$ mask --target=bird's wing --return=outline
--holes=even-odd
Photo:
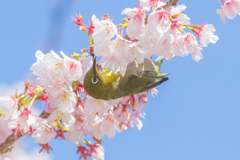
[[[127,82],[124,86],[122,90],[123,90],[124,94],[129,95],[130,95],[146,91],[155,87],[158,85],[159,85],[169,79],[164,76],[168,75],[169,74],[164,74],[159,72],[149,71],[142,71],[140,75],[141,76],[138,76],[134,75],[129,77]]]

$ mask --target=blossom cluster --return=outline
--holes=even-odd
[[[222,0],[223,4],[218,10],[217,8],[217,13],[220,15],[222,23],[225,23],[225,16],[229,19],[234,19],[238,13],[239,16],[240,14],[240,0]]]
[[[119,33],[117,28],[109,18],[105,16],[103,20],[99,21],[93,14],[92,18],[91,25],[95,27],[92,36],[94,43],[94,54],[97,56],[101,56],[99,63],[104,67],[111,66],[111,70],[114,72],[118,72],[123,73],[127,65],[136,59],[138,63],[142,63],[145,58],[150,58],[154,54],[169,60],[175,56],[179,56],[183,57],[191,54],[193,60],[198,61],[203,58],[201,51],[203,47],[208,47],[209,42],[214,43],[218,40],[218,36],[214,35],[215,29],[212,24],[190,25],[190,18],[181,12],[186,9],[186,5],[180,5],[176,7],[173,7],[169,10],[162,9],[160,8],[166,4],[160,1],[147,1],[140,0],[140,5],[134,8],[127,8],[122,11],[122,15],[127,15],[128,19],[124,19],[124,23],[119,25],[121,29]],[[126,32],[128,39],[122,37],[124,27],[126,27]],[[186,28],[193,32],[185,31]],[[154,10],[149,14],[150,9]],[[199,44],[197,39],[201,40]],[[115,36],[117,37],[112,40]]]
[[[52,139],[60,138],[64,140],[70,139],[78,148],[78,153],[81,153],[81,157],[87,158],[87,156],[92,156],[93,159],[98,158],[103,159],[103,149],[100,144],[102,138],[105,134],[110,138],[114,138],[115,130],[121,132],[136,125],[139,131],[143,125],[139,117],[145,115],[141,109],[141,108],[148,103],[147,92],[133,95],[119,99],[110,101],[99,100],[88,96],[80,82],[85,68],[92,63],[84,63],[90,57],[84,57],[78,60],[67,57],[62,53],[64,58],[62,59],[53,51],[45,55],[41,52],[37,50],[36,55],[38,61],[31,66],[33,73],[38,76],[41,86],[37,85],[32,86],[30,83],[25,82],[25,92],[21,94],[10,97],[0,97],[0,105],[1,115],[5,117],[8,122],[8,129],[14,129],[15,134],[21,133],[23,135],[27,134],[35,138],[35,142],[40,144],[42,146],[41,153],[44,149],[48,153],[51,148],[47,143]],[[46,102],[45,108],[45,112],[51,113],[49,117],[46,120],[31,113],[31,102],[37,100],[41,100]],[[84,139],[84,135],[90,135],[98,142],[94,144]],[[152,94],[156,93],[156,90],[150,90]],[[81,143],[85,143],[90,149],[88,149]],[[68,133],[66,137],[64,135],[67,131]]]
[[[145,58],[151,58],[153,54],[168,60],[176,56],[184,57],[190,54],[193,60],[198,62],[202,57],[201,48],[208,46],[209,42],[216,43],[218,37],[214,34],[215,30],[212,24],[191,25],[189,17],[181,12],[186,9],[186,5],[180,5],[167,10],[162,7],[166,4],[160,0],[139,0],[139,5],[133,8],[125,8],[121,14],[128,16],[123,20],[123,24],[115,25],[106,14],[102,20],[97,19],[93,14],[90,26],[83,26],[83,18],[80,14],[73,21],[81,30],[86,32],[89,38],[90,50],[83,49],[83,54],[74,53],[68,57],[61,51],[62,58],[52,50],[50,53],[45,54],[40,51],[36,52],[37,62],[32,65],[31,69],[38,78],[40,85],[31,85],[31,83],[25,83],[25,93],[17,94],[11,97],[0,97],[0,114],[5,117],[8,122],[8,128],[13,129],[15,134],[29,135],[35,138],[35,142],[40,144],[41,148],[40,153],[44,150],[48,153],[52,149],[47,143],[52,139],[60,138],[64,140],[70,139],[77,147],[77,153],[81,153],[80,158],[86,159],[90,156],[94,159],[104,159],[103,147],[101,145],[101,140],[105,134],[110,138],[114,138],[116,131],[121,132],[136,126],[139,130],[143,127],[140,117],[144,117],[145,113],[142,109],[148,102],[147,93],[157,94],[157,89],[152,89],[144,92],[108,101],[99,99],[95,99],[88,95],[83,86],[83,81],[86,74],[92,66],[93,62],[92,57],[87,54],[88,50],[93,57],[93,55],[101,57],[97,68],[103,72],[109,68],[114,73],[118,72],[122,74],[126,69],[127,65],[135,60],[138,64],[143,63]],[[50,114],[47,119],[31,114],[32,103],[37,100],[40,100],[46,103],[44,111]],[[97,142],[94,144],[85,139],[85,135],[90,135]],[[126,37],[123,32],[126,27]],[[192,32],[185,31],[187,29]]]
[[[31,159],[38,160],[49,160],[53,159],[49,156],[43,155],[44,154],[39,154],[37,149],[35,149],[32,151],[27,151],[26,148],[26,141],[25,143],[24,139],[20,139],[20,140],[14,143],[13,146],[15,148],[10,151],[12,152],[8,152],[4,154],[0,155],[0,160],[17,160],[19,159],[19,155],[21,155],[21,159],[28,160],[33,160]],[[0,143],[2,143],[10,134],[11,136],[12,131],[6,127],[8,127],[7,121],[4,117],[0,117]],[[38,112],[37,108],[32,108],[34,109],[33,111],[34,113]],[[9,92],[7,91],[12,92],[9,90],[5,90],[5,91]]]

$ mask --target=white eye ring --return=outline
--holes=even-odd
[[[91,79],[93,84],[97,84],[98,82],[98,78],[94,76],[95,77],[91,77],[93,78]]]

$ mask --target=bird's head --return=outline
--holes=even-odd
[[[95,56],[92,67],[87,73],[84,78],[84,88],[85,90],[88,94],[89,95],[95,98],[99,99],[99,97],[101,93],[104,89],[104,86],[103,77],[99,72],[97,68],[96,59],[96,57]]]

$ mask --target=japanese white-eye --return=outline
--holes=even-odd
[[[108,100],[115,99],[126,96],[146,91],[155,87],[168,80],[168,77],[163,77],[169,74],[164,74],[160,72],[160,68],[163,60],[154,61],[150,59],[145,58],[143,63],[139,64],[135,60],[127,65],[126,69],[123,74],[118,73],[114,73],[111,71],[105,75],[101,74],[98,70],[96,64],[96,58],[94,58],[93,66],[87,73],[84,78],[84,88],[87,93],[94,98],[99,99]]]

